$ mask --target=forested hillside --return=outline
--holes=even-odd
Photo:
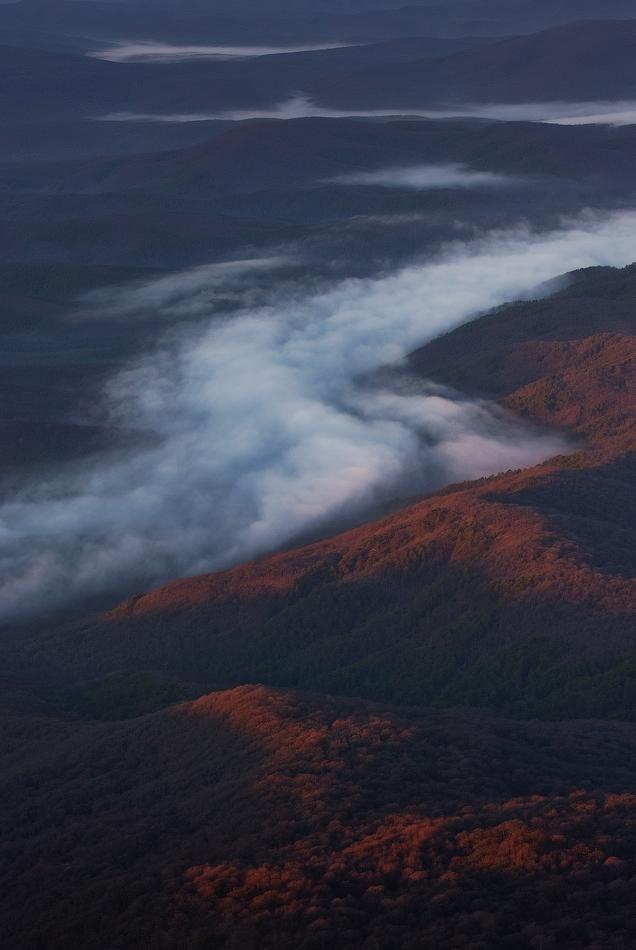
[[[351,700],[246,687],[216,694],[126,723],[72,722],[18,705],[3,720],[2,826],[0,920],[6,945],[52,950],[211,947],[246,950],[319,950],[331,942],[344,950],[460,950],[631,948],[636,938],[634,906],[636,774],[633,767],[636,740],[632,726],[608,723],[521,724],[417,709],[394,709]]]

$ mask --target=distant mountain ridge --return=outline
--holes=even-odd
[[[475,103],[498,103],[615,101],[636,98],[636,77],[633,66],[636,49],[636,19],[621,21],[604,20],[579,22],[553,27],[531,35],[508,38],[475,49],[454,54],[431,63],[390,65],[379,76],[368,69],[330,78],[309,88],[320,102],[349,107],[372,103],[377,107],[401,106],[456,105]]]
[[[460,0],[412,3],[386,2],[322,3],[306,0],[301,4],[287,0],[275,0],[270,4],[249,0],[230,7],[221,0],[211,5],[200,2],[183,4],[120,2],[69,2],[65,0],[24,0],[3,10],[5,21],[27,23],[36,21],[65,31],[107,36],[147,36],[147,13],[152,9],[154,38],[228,41],[260,39],[332,38],[364,42],[391,37],[433,33],[439,36],[484,35],[530,32],[579,19],[626,18],[633,16],[632,0],[481,0]],[[113,30],[113,9],[118,13],[119,31]]]

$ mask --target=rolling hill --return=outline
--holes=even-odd
[[[564,179],[574,180],[579,190],[593,184],[595,201],[602,202],[607,192],[631,189],[632,158],[636,127],[581,126],[572,128],[540,123],[475,120],[400,120],[369,121],[361,119],[299,118],[292,121],[265,118],[219,125],[213,138],[185,148],[92,160],[7,164],[0,171],[0,192],[22,192],[84,195],[140,192],[202,199],[214,195],[250,193],[265,189],[291,191],[299,187],[324,188],[329,179],[350,172],[375,170],[379,168],[458,163],[474,169],[521,177],[515,189],[532,188],[536,178],[545,178],[533,196],[534,205],[542,199],[541,191],[555,184],[549,177],[561,179],[556,185],[562,193]],[[351,188],[340,188],[343,200],[350,200]],[[362,192],[366,202],[370,201],[370,188]]]
[[[636,97],[636,78],[632,67],[636,48],[636,20],[611,21],[570,23],[526,36],[515,36],[428,63],[412,63],[389,66],[379,74],[367,69],[328,78],[309,87],[309,92],[322,103],[344,107],[360,107],[374,103],[373,108],[386,107],[460,106],[471,103],[573,102],[630,100]]]
[[[0,919],[6,944],[15,948],[126,950],[215,946],[227,950],[318,950],[329,942],[345,950],[434,947],[438,950],[535,950],[540,947],[629,949],[634,941],[636,738],[633,725],[592,722],[554,724],[520,723],[419,709],[393,709],[360,701],[253,687],[215,693],[126,722],[77,721],[61,716],[14,683],[12,709],[2,717],[2,822]]]

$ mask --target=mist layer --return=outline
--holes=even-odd
[[[86,54],[90,57],[116,63],[151,63],[166,64],[197,60],[237,60],[267,56],[343,48],[346,44],[337,43],[295,46],[226,46],[204,45],[177,45],[147,40],[149,41],[123,42],[103,49],[92,51]]]
[[[403,167],[390,167],[369,172],[359,172],[341,175],[331,179],[334,183],[358,186],[375,186],[418,190],[433,190],[451,188],[494,188],[513,184],[516,180],[510,176],[486,172],[476,171],[463,164],[451,163],[439,165],[434,164]]]
[[[567,125],[601,124],[612,126],[630,125],[636,123],[636,103],[629,101],[607,102],[603,101],[574,103],[570,102],[458,104],[443,108],[411,108],[398,106],[377,110],[331,108],[319,105],[303,94],[266,108],[229,110],[220,112],[174,113],[151,113],[115,112],[99,117],[102,121],[183,123],[221,120],[226,121],[241,121],[257,119],[336,118],[361,118],[378,119],[394,117],[407,117],[437,120],[460,118],[490,119],[501,121],[525,121]]]
[[[370,383],[377,368],[398,364],[409,351],[480,312],[530,292],[539,284],[572,269],[592,265],[624,265],[634,260],[636,213],[623,213],[601,219],[588,216],[553,233],[536,236],[523,231],[493,234],[471,244],[452,246],[437,258],[381,278],[348,280],[323,293],[300,292],[255,308],[248,304],[228,319],[217,316],[202,269],[102,293],[99,306],[111,309],[114,319],[128,308],[162,312],[174,323],[196,311],[198,319],[113,380],[105,397],[112,423],[153,434],[154,444],[90,467],[82,466],[28,488],[0,508],[0,606],[4,620],[32,616],[85,596],[132,585],[143,587],[171,577],[226,567],[285,544],[304,534],[364,515],[371,505],[452,482],[531,464],[564,449],[560,438],[527,430],[496,408],[422,382]],[[214,272],[216,294],[221,271]]]

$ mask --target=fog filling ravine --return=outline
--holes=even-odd
[[[1,606],[4,620],[28,616],[103,591],[228,566],[281,545],[338,518],[364,514],[371,505],[444,484],[532,464],[564,449],[560,436],[528,430],[494,408],[420,381],[373,385],[368,374],[401,361],[412,349],[484,310],[529,293],[542,282],[573,269],[594,265],[624,265],[631,261],[636,240],[636,212],[625,212],[601,218],[588,214],[552,233],[533,235],[523,230],[490,234],[471,244],[450,246],[434,260],[413,264],[385,278],[346,280],[332,289],[241,310],[229,317],[215,316],[213,294],[207,297],[205,268],[103,293],[99,302],[117,318],[124,311],[162,310],[175,321],[195,314],[200,318],[114,379],[106,394],[112,422],[153,433],[159,441],[117,458],[76,468],[25,489],[1,508]],[[209,278],[218,285],[223,269],[215,268]],[[268,268],[268,262],[245,265]]]

